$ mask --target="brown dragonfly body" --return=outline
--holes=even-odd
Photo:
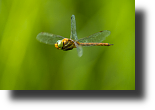
[[[68,50],[72,50],[72,49],[77,47],[75,44],[75,43],[76,42],[76,44],[78,44],[79,47],[79,45],[82,46],[110,46],[114,44],[104,43],[80,43],[77,41],[78,42],[74,41],[74,40],[66,38],[65,37],[62,41],[63,45],[62,48],[58,47],[58,43],[55,43],[55,46],[57,49],[61,49],[67,51]]]

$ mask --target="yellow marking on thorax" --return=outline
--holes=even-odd
[[[64,45],[68,42],[69,39],[68,38],[65,38],[61,41],[65,44]]]

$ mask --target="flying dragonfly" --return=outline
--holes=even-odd
[[[104,39],[110,35],[110,31],[106,30],[101,31],[97,33],[96,33],[84,38],[78,39],[76,31],[76,24],[75,17],[73,14],[71,17],[71,30],[70,39],[68,38],[63,37],[59,35],[52,34],[44,32],[39,33],[36,38],[39,41],[43,43],[51,45],[55,45],[56,48],[62,50],[66,51],[71,50],[74,48],[77,48],[78,55],[80,58],[83,54],[82,46],[110,46],[114,44],[105,43],[101,43]]]

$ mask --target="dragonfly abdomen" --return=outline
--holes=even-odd
[[[81,46],[110,46],[114,44],[104,43],[80,43]]]

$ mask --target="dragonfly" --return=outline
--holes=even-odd
[[[55,46],[57,49],[66,51],[71,50],[74,48],[77,48],[77,52],[79,57],[81,57],[83,54],[82,46],[110,46],[114,44],[104,43],[100,43],[105,40],[105,38],[109,36],[111,32],[108,30],[106,30],[100,31],[87,37],[86,37],[79,39],[78,39],[76,31],[76,24],[75,15],[72,15],[71,18],[71,30],[70,39],[68,38],[63,37],[59,35],[47,33],[48,32],[42,32],[38,34],[36,38],[39,42],[51,45],[55,45]]]

